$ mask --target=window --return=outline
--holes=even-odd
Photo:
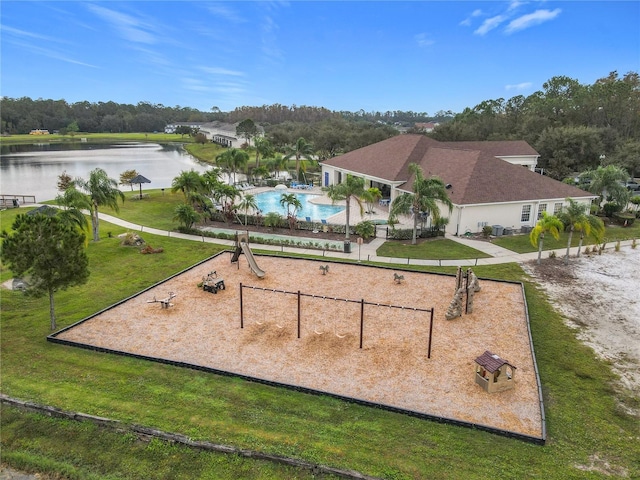
[[[554,215],[557,215],[562,209],[563,204],[561,203],[555,203],[554,206]]]
[[[531,205],[523,205],[522,210],[521,218],[521,222],[527,222],[530,220],[531,212]]]
[[[542,218],[543,214],[543,213],[547,211],[547,204],[539,204],[537,218],[540,219]]]

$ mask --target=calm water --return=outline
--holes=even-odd
[[[297,213],[297,218],[304,219],[308,217],[315,221],[327,218],[344,210],[344,207],[339,206],[315,204],[308,201],[318,195],[308,194],[303,194],[295,193],[296,196],[302,204],[302,208]],[[280,205],[280,201],[282,192],[274,191],[260,193],[255,196],[258,208],[265,213],[275,211],[286,217],[286,208]]]
[[[180,144],[129,143],[104,145],[100,144],[75,143],[71,146],[54,144],[3,146],[0,156],[0,193],[18,195],[34,195],[37,202],[54,199],[59,193],[57,189],[58,176],[64,171],[73,178],[80,177],[87,179],[90,171],[96,168],[103,168],[110,177],[119,181],[120,174],[127,170],[135,169],[138,173],[151,180],[151,184],[142,184],[143,189],[170,188],[173,179],[182,171],[193,169],[201,173],[207,169],[206,165],[200,163],[185,151]],[[121,191],[127,192],[131,187],[120,186]]]

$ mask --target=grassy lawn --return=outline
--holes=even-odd
[[[185,146],[185,149],[192,155],[202,161],[208,163],[215,164],[215,158],[227,149],[219,145],[211,143],[199,144],[201,143],[192,143]]]
[[[493,243],[500,246],[518,253],[525,253],[534,252],[539,249],[530,244],[529,235],[513,235],[497,237],[493,241]],[[624,228],[617,225],[612,225],[606,226],[605,231],[604,241],[610,243],[619,240],[628,240],[634,238],[640,238],[640,223],[635,221],[633,226]],[[566,248],[568,240],[568,234],[562,231],[559,240],[555,240],[551,235],[545,235],[543,247],[545,251]],[[579,243],[579,234],[574,233],[572,240],[572,247],[577,247]],[[585,237],[583,244],[584,246],[591,245],[595,243],[593,239],[589,237]]]
[[[120,204],[119,213],[110,208],[103,208],[100,213],[106,213],[139,225],[170,231],[178,229],[179,222],[173,220],[175,208],[185,200],[184,194],[180,192],[171,193],[171,189],[167,188],[163,193],[161,189],[151,189],[147,190],[143,188],[143,193],[150,196],[141,200],[137,199],[132,199],[139,191],[134,188],[133,192],[129,190],[122,190],[126,196],[125,202]]]
[[[639,403],[613,391],[609,367],[580,342],[515,263],[473,268],[479,276],[524,281],[546,408],[548,445],[538,446],[478,431],[416,419],[407,416],[351,404],[323,396],[315,396],[191,370],[51,344],[44,339],[49,332],[48,299],[34,299],[12,291],[2,291],[0,324],[1,328],[2,393],[18,398],[178,433],[197,439],[297,458],[392,479],[434,479],[539,478],[558,479],[640,477],[640,427],[636,419],[625,414],[620,403]],[[0,431],[3,461],[20,468],[72,478],[147,479],[182,478],[313,478],[312,473],[236,456],[197,452],[159,441],[137,442],[131,435],[100,431],[93,426],[39,416],[3,406]],[[161,255],[140,255],[137,249],[120,246],[116,238],[107,238],[106,232],[123,233],[122,228],[101,221],[101,241],[88,246],[91,275],[88,284],[55,294],[59,328],[89,315],[221,250],[218,246],[145,234],[150,245],[165,248]],[[0,226],[8,230],[17,211],[0,212]],[[0,272],[1,282],[12,277],[4,267]],[[450,272],[455,269],[416,268],[416,270]]]
[[[172,193],[170,188],[165,189],[164,192],[160,189],[143,189],[143,194],[150,195],[140,200],[135,198],[139,193],[138,188],[134,187],[133,191],[128,188],[120,190],[125,194],[125,202],[119,202],[119,211],[117,212],[109,207],[104,207],[100,208],[99,213],[106,214],[128,221],[135,224],[170,231],[175,231],[179,225],[179,222],[173,220],[175,208],[180,204],[184,202],[184,196],[182,192],[178,192]],[[55,200],[43,202],[43,203],[55,205]]]
[[[190,143],[193,142],[193,138],[189,136],[183,136],[174,134],[158,133],[77,133],[72,136],[55,134],[47,135],[32,135],[26,134],[6,136],[0,137],[0,144],[7,144],[50,143],[81,142],[81,138],[85,138],[90,142],[144,141],[165,143],[170,142]]]
[[[415,245],[408,244],[407,242],[393,241],[388,241],[381,245],[376,252],[378,256],[394,258],[429,259],[436,260],[488,258],[490,255],[475,249],[466,246],[452,240],[441,238],[436,238],[423,241]]]

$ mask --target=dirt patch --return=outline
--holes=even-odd
[[[627,247],[618,252],[608,250],[601,255],[594,254],[571,259],[568,265],[563,264],[563,259],[544,259],[539,267],[534,261],[524,265],[525,269],[545,291],[554,305],[565,317],[568,324],[577,329],[578,338],[593,349],[602,358],[608,361],[619,376],[623,386],[631,391],[636,397],[640,398],[640,302],[638,287],[640,283],[640,250]]]
[[[473,313],[448,322],[444,317],[455,291],[455,277],[405,271],[403,284],[394,282],[394,270],[350,264],[332,264],[326,276],[319,269],[327,262],[260,256],[255,259],[266,275],[262,280],[253,274],[242,256],[239,264],[231,264],[227,252],[60,334],[58,338],[120,351],[184,362],[368,401],[417,412],[471,422],[540,438],[543,430],[535,368],[530,348],[523,293],[519,284],[481,280],[482,290],[475,295]],[[474,359],[488,349],[517,366],[514,389],[490,395],[475,383]],[[213,295],[196,286],[213,269],[224,279],[226,288]],[[428,358],[430,314],[417,310],[434,308],[431,358]],[[148,301],[166,298],[171,291],[176,294],[169,309]],[[361,338],[361,311],[365,314]],[[241,329],[240,299],[242,295],[242,325]]]

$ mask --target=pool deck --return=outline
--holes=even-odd
[[[352,201],[350,211],[350,225],[353,226],[365,220],[376,221],[387,221],[389,213],[389,206],[384,206],[376,205],[373,213],[361,213],[356,201]],[[341,206],[346,207],[345,200],[333,202],[320,187],[316,186],[311,189],[305,190],[290,188],[283,190],[276,190],[282,193],[312,194],[318,196],[309,202],[311,203]],[[345,225],[346,221],[346,210],[325,218],[328,223]],[[258,187],[245,191],[246,193],[255,194],[272,191],[277,191],[272,187]],[[408,228],[414,226],[411,218],[403,215],[400,219],[399,227]],[[312,221],[320,223],[324,219],[316,218],[312,218]]]

